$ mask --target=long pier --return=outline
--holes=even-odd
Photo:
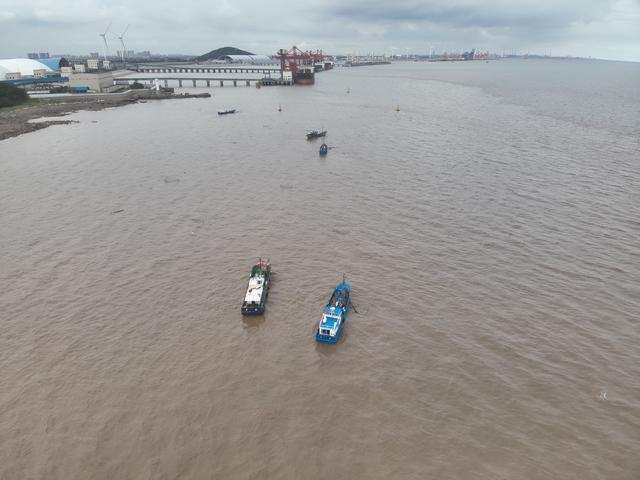
[[[270,75],[276,73],[280,75],[280,66],[254,66],[225,64],[227,65],[211,66],[194,65],[190,66],[154,66],[138,65],[136,71],[140,73],[207,73],[211,74],[222,73],[257,73]]]
[[[204,77],[194,78],[174,77],[170,78],[164,77],[160,78],[156,77],[147,77],[134,76],[130,77],[121,77],[114,80],[115,85],[130,85],[135,82],[153,82],[156,80],[163,83],[164,87],[169,87],[169,81],[178,82],[178,88],[182,88],[186,85],[195,88],[199,86],[210,88],[217,85],[223,87],[225,83],[230,84],[236,87],[239,85],[244,85],[248,87],[252,84],[269,85],[291,85],[292,82],[270,77],[258,78],[236,78],[226,77],[222,78]]]

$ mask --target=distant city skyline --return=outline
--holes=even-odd
[[[321,49],[330,54],[360,53],[427,54],[431,51],[462,51],[474,48],[495,53],[588,57],[640,62],[640,0],[567,0],[560,3],[550,0],[530,0],[507,2],[503,0],[434,0],[430,1],[398,0],[391,2],[379,0],[337,0],[301,2],[282,0],[263,2],[252,0],[221,1],[216,4],[195,0],[179,3],[157,0],[151,9],[140,3],[124,3],[120,0],[88,1],[69,7],[61,3],[38,0],[3,0],[0,12],[0,58],[24,57],[30,52],[65,52],[82,55],[98,51],[104,54],[104,44],[100,35],[111,22],[108,37],[110,55],[123,48],[117,37],[131,24],[124,38],[127,50],[142,51],[148,50],[155,53],[199,55],[218,47],[233,46],[260,54],[273,54],[279,49],[296,45],[303,49]]]

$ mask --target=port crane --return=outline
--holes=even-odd
[[[294,75],[298,69],[305,68],[313,70],[315,63],[324,63],[329,57],[324,54],[322,50],[308,51],[303,51],[294,46],[290,50],[280,49],[275,56],[280,60],[281,70],[290,69]]]
[[[314,55],[310,52],[303,52],[294,45],[290,50],[280,49],[275,56],[280,60],[281,71],[290,70],[294,76],[299,68],[306,67],[313,69],[314,61]]]

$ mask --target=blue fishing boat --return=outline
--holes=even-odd
[[[323,143],[320,148],[319,152],[320,156],[326,156],[328,152],[328,147],[326,143]]]
[[[319,323],[316,333],[316,342],[336,343],[339,339],[350,305],[350,286],[346,281],[344,274],[342,282],[338,283],[331,296],[328,303],[324,308],[322,318]]]

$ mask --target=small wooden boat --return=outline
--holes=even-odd
[[[320,148],[319,152],[320,156],[326,156],[328,152],[328,147],[326,143],[323,143]]]
[[[259,315],[264,313],[270,285],[271,266],[269,261],[260,260],[253,266],[249,280],[247,290],[241,308],[242,315]]]
[[[235,111],[237,110],[233,109],[232,110],[218,111],[218,115],[222,115],[233,114],[237,112]]]
[[[315,130],[311,131],[306,134],[307,138],[307,140],[310,140],[326,136],[327,132],[326,130],[320,131]]]
[[[335,343],[338,341],[350,307],[350,286],[346,281],[344,274],[342,282],[338,283],[325,307],[316,332],[316,342]]]

